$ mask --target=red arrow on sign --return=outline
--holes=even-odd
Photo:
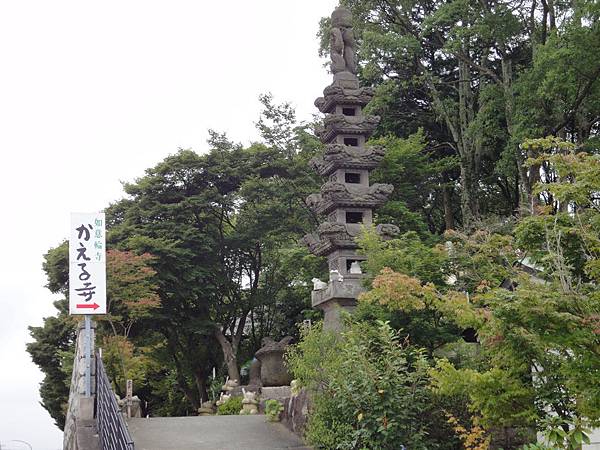
[[[84,308],[93,309],[95,310],[101,306],[96,303],[92,303],[94,304],[76,304],[76,308]]]

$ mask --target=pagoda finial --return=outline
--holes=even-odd
[[[334,81],[352,81],[357,81],[357,59],[356,54],[357,46],[352,24],[352,16],[350,10],[343,6],[338,6],[333,12],[331,16],[330,48],[331,66],[331,70],[334,75]]]

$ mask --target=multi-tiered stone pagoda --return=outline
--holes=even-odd
[[[333,74],[333,83],[324,89],[324,96],[317,99],[314,104],[325,116],[324,127],[317,131],[326,148],[323,156],[311,159],[310,164],[319,174],[327,179],[319,194],[311,194],[307,199],[307,203],[323,220],[315,232],[306,236],[304,240],[314,255],[327,256],[331,279],[326,283],[316,281],[312,296],[312,306],[325,312],[324,326],[331,329],[340,328],[339,309],[352,309],[363,289],[361,279],[363,275],[360,263],[366,258],[356,254],[357,244],[355,240],[364,226],[371,226],[373,222],[373,209],[383,204],[394,188],[388,184],[370,184],[369,173],[378,166],[385,153],[385,149],[379,146],[366,146],[366,141],[374,131],[379,121],[379,117],[364,114],[363,109],[373,97],[373,89],[366,87],[360,87],[357,76],[356,46],[350,10],[339,6],[331,15],[331,70]],[[395,235],[399,229],[393,225],[377,225],[376,230],[386,238]]]

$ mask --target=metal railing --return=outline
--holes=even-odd
[[[134,443],[128,431],[127,426],[118,406],[115,395],[111,388],[111,385],[102,362],[100,355],[96,354],[96,370],[97,390],[96,417],[101,446],[102,450],[134,450]]]

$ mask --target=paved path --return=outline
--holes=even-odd
[[[128,419],[128,426],[134,440],[136,450],[280,450],[284,449],[309,450],[298,436],[292,433],[279,423],[267,423],[264,415],[246,416],[235,416],[218,416]]]

